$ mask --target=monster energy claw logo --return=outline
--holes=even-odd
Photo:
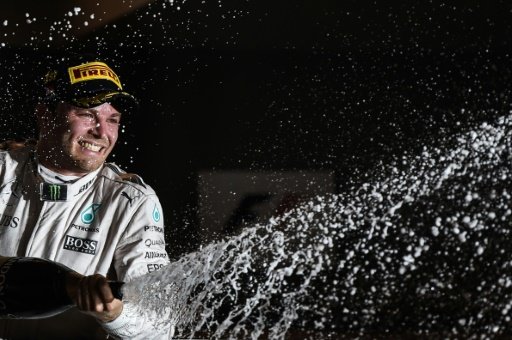
[[[54,184],[42,183],[41,188],[41,197],[43,200],[56,201],[65,201],[67,198],[67,186],[65,185]]]
[[[58,200],[60,198],[61,192],[61,187],[58,185],[49,185],[50,193],[50,199],[54,200]]]

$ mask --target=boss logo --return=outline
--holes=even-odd
[[[13,228],[17,228],[19,223],[19,218],[17,217],[7,215],[3,214],[5,215],[0,214],[0,226]]]
[[[64,249],[82,253],[94,255],[97,249],[97,241],[86,239],[79,238],[66,235],[66,237],[64,245]]]

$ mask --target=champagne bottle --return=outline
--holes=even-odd
[[[59,263],[39,258],[27,257],[0,257],[0,318],[43,318],[58,314],[72,307],[73,303],[66,290],[66,277],[73,270]],[[109,284],[115,297],[122,300],[121,288],[124,283],[112,280]]]

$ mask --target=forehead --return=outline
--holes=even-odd
[[[83,112],[89,112],[94,113],[98,115],[113,116],[113,115],[120,116],[121,114],[116,108],[109,103],[103,103],[101,105],[89,108],[82,108],[74,106],[70,104],[65,104],[64,111],[68,114],[78,113]]]

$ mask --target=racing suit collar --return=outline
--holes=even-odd
[[[42,201],[68,201],[82,194],[90,189],[95,178],[96,178],[102,167],[82,177],[71,178],[68,176],[63,176],[47,168],[38,163],[37,168],[37,172],[38,176],[41,180],[39,184],[39,193]]]

